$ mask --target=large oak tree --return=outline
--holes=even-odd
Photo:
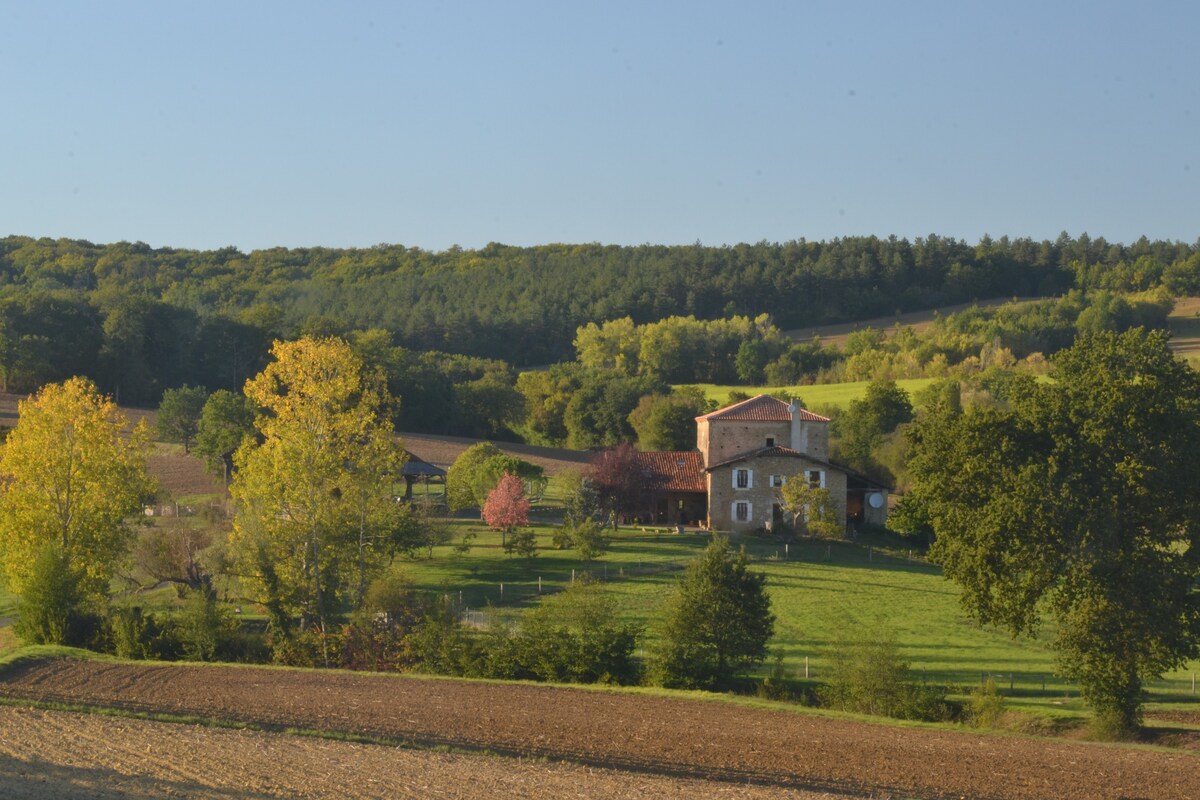
[[[1035,634],[1046,615],[1056,622],[1054,645],[1062,671],[1076,678],[1104,727],[1116,736],[1132,733],[1139,725],[1144,682],[1197,656],[1200,639],[1200,432],[1200,376],[1168,350],[1165,335],[1138,330],[1085,336],[1054,360],[1051,382],[1022,381],[1012,387],[1008,407],[959,412],[949,405],[914,426],[911,501],[929,521],[937,537],[930,555],[961,588],[965,607],[980,622],[1001,625],[1016,634]]]

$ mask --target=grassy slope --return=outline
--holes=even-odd
[[[766,392],[781,392],[800,397],[808,408],[817,409],[847,406],[851,400],[859,399],[864,396],[869,382],[862,381],[835,384],[805,385],[766,388],[750,386],[703,384],[698,385],[708,398],[715,400],[721,404],[726,404],[731,391],[737,390],[752,396]],[[930,378],[898,379],[897,385],[912,395],[931,384],[935,379]]]
[[[1010,673],[1018,696],[1012,704],[1078,713],[1083,710],[1075,689],[1054,676],[1053,657],[1044,641],[1014,640],[1004,632],[982,629],[971,623],[960,609],[956,588],[942,578],[939,569],[902,550],[886,553],[854,544],[809,542],[791,546],[784,561],[783,545],[748,536],[740,541],[755,560],[755,568],[766,573],[778,624],[772,647],[783,651],[786,669],[802,677],[807,656],[811,676],[818,678],[827,667],[826,650],[851,625],[880,625],[895,632],[903,654],[928,681],[970,687],[979,683],[982,672],[1003,674],[996,679],[1007,692]],[[449,547],[437,548],[431,561],[406,562],[401,569],[422,588],[461,595],[469,608],[525,606],[537,600],[537,577],[542,576],[544,593],[556,590],[569,581],[572,567],[579,572],[589,568],[570,551],[541,550],[533,560],[504,557],[497,533],[480,533],[479,545],[465,556],[453,554]],[[618,534],[609,553],[590,567],[594,575],[606,575],[627,620],[648,624],[678,578],[678,567],[702,548],[708,537],[702,534],[683,535],[626,528]],[[1185,699],[1190,686],[1188,669],[1168,676],[1170,682],[1153,686],[1153,699],[1163,701],[1171,692]],[[549,547],[549,526],[538,527],[540,545]]]

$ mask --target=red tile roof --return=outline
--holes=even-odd
[[[789,405],[767,394],[761,394],[752,398],[696,418],[708,420],[790,422],[792,418]],[[801,408],[800,419],[805,421],[822,422],[829,422],[830,419]]]
[[[684,452],[637,452],[637,463],[646,479],[648,488],[659,491],[698,492],[702,493],[707,491],[702,456],[697,450]]]

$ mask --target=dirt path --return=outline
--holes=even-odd
[[[225,729],[86,714],[0,707],[0,794],[7,800],[48,800],[52,798],[85,797],[97,800],[174,797],[199,798],[322,798],[354,800],[370,798],[513,798],[538,797],[615,798],[619,800],[656,800],[660,798],[694,798],[718,800],[836,800],[837,796],[655,776],[632,776],[617,771],[517,759],[421,751],[264,732]]]
[[[1200,757],[1191,754],[867,724],[780,711],[753,709],[717,702],[535,686],[476,683],[404,677],[220,667],[139,665],[54,660],[18,665],[0,678],[0,695],[202,716],[275,726],[362,733],[426,745],[450,745],[502,754],[544,757],[674,778],[713,777],[732,783],[752,782],[806,790],[924,797],[1019,798],[1152,798],[1166,800],[1200,798]]]

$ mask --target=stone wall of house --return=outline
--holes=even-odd
[[[800,445],[786,443],[784,445],[822,460],[829,460],[829,423],[812,421],[797,421],[796,426],[798,430]]]
[[[790,422],[740,421],[702,421],[698,422],[698,447],[703,455],[706,466],[733,458],[741,454],[767,447],[767,439],[772,439],[776,446],[791,447]]]
[[[782,503],[779,487],[772,487],[770,476],[775,475],[789,479],[802,479],[808,470],[819,470],[825,473],[825,488],[829,490],[840,522],[844,527],[846,520],[846,473],[831,469],[825,464],[799,457],[780,456],[751,459],[715,468],[707,474],[709,503],[709,527],[715,530],[741,532],[761,528],[773,517],[773,505]],[[743,501],[750,504],[750,519],[743,521],[735,519],[735,503]],[[735,488],[735,472],[740,469],[749,470],[749,488]]]

